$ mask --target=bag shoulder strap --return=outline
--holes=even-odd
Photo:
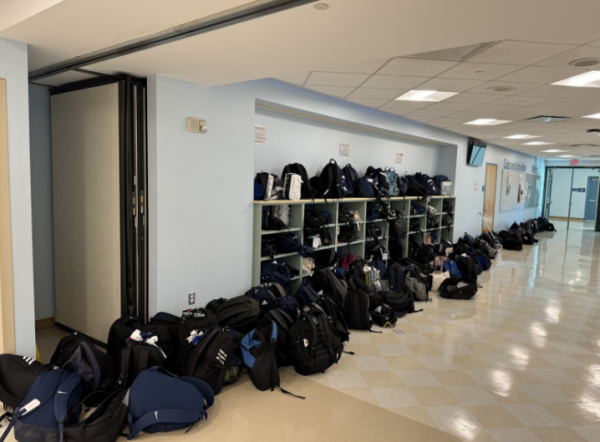
[[[74,372],[69,374],[68,378],[63,382],[60,385],[57,392],[54,397],[54,415],[59,424],[60,437],[59,441],[62,442],[64,435],[64,423],[68,413],[67,406],[68,400],[72,393],[81,381],[79,374]]]
[[[90,364],[94,373],[94,379],[92,391],[98,390],[102,376],[99,364],[92,350],[86,341],[80,342],[80,347],[83,349],[87,356],[89,364]]]
[[[149,426],[161,423],[179,423],[184,424],[188,423],[192,425],[197,422],[206,418],[206,411],[201,412],[180,410],[162,409],[163,410],[152,411],[142,416],[130,427],[130,431],[127,435],[127,439],[130,440],[134,439],[142,431]]]

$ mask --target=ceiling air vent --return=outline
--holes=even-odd
[[[545,116],[544,115],[540,116],[534,117],[527,119],[527,121],[540,122],[548,123],[553,122],[561,121],[569,118],[571,117],[551,116]]]
[[[518,88],[514,86],[506,85],[502,85],[500,86],[495,86],[487,88],[487,90],[495,92],[501,92],[501,93],[505,92],[509,92],[517,90]]]
[[[465,61],[477,54],[497,43],[498,42],[488,42],[484,43],[445,49],[409,55],[408,57],[436,60],[459,61]]]
[[[571,145],[571,147],[586,148],[593,147],[597,147],[600,145],[596,144],[573,144],[575,145]],[[600,155],[594,155],[596,156],[600,156]]]
[[[569,63],[569,65],[576,67],[589,67],[597,65],[600,63],[600,59],[594,58],[585,58],[581,59],[575,60]]]

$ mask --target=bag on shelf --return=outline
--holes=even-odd
[[[355,192],[356,196],[360,198],[377,199],[379,195],[378,189],[374,183],[373,178],[365,176],[361,178],[356,182],[356,190]]]
[[[319,177],[319,189],[324,199],[337,199],[342,198],[341,177],[341,170],[338,166],[335,160],[331,159],[322,171]]]
[[[284,189],[283,194],[285,199],[294,200],[300,200],[301,198],[302,179],[300,175],[293,173],[289,173],[284,176]]]
[[[424,186],[417,182],[409,182],[406,192],[406,196],[419,197],[422,199],[424,199],[430,196],[431,194]]]
[[[334,330],[326,313],[316,304],[304,306],[290,332],[291,343],[290,350],[295,370],[302,375],[308,375],[322,372],[340,360],[343,349],[343,344]]]
[[[281,177],[285,177],[290,173],[299,175],[301,180],[301,190],[300,199],[309,199],[313,198],[313,190],[310,182],[309,177],[305,168],[302,164],[298,163],[293,163],[285,166],[282,173]]]
[[[397,217],[396,219],[389,221],[388,226],[389,224],[389,233],[391,237],[396,239],[403,240],[408,232],[409,223],[407,218],[401,217]]]
[[[437,210],[436,208],[432,206],[428,206],[427,209],[427,217],[430,218],[435,218],[435,217],[437,214]]]
[[[62,368],[46,371],[36,378],[23,401],[14,411],[10,423],[0,438],[3,442],[14,427],[14,439],[19,442],[44,442],[48,441],[63,442],[64,424],[69,424],[74,417],[80,413],[81,409],[80,403],[82,391],[81,380],[79,374]]]
[[[220,393],[233,356],[233,342],[231,334],[218,326],[214,326],[203,333],[188,338],[188,342],[193,349],[190,356],[182,370],[185,375],[204,381],[209,385],[215,395]]]
[[[472,299],[477,293],[478,288],[477,283],[468,278],[448,278],[440,285],[440,296],[447,299],[464,300]]]
[[[261,256],[265,257],[266,256],[270,257],[272,260],[278,251],[277,244],[277,239],[272,235],[270,236],[261,238]]]
[[[306,251],[305,247],[298,236],[292,233],[286,233],[284,234],[278,235],[277,244],[277,251],[283,254],[296,253],[300,253]]]
[[[349,251],[348,252],[348,253],[343,256],[340,260],[340,267],[345,270],[348,270],[350,266],[356,259],[353,254]]]
[[[449,201],[443,201],[443,212],[448,213],[453,213],[453,207],[451,202]]]
[[[350,243],[358,240],[358,236],[355,228],[355,224],[351,222],[351,224],[344,226],[339,227],[338,243]]]
[[[435,175],[433,178],[434,181],[438,188],[442,189],[442,183],[450,181],[448,177],[444,175]]]
[[[255,324],[260,314],[260,308],[257,301],[247,296],[239,296],[227,300],[227,301],[218,307],[216,313],[216,318],[219,326],[234,329],[241,329]]]
[[[359,180],[359,176],[357,171],[352,167],[350,163],[349,163],[342,169],[342,173],[345,178],[345,182],[347,186],[349,185],[348,193],[344,195],[350,197],[356,194],[357,181]],[[351,191],[353,193],[349,193]]]
[[[421,230],[421,222],[420,218],[411,218],[409,223],[411,232],[416,232]]]
[[[272,222],[276,225],[282,225],[282,228],[289,228],[291,213],[291,206],[287,204],[278,204],[273,206],[272,215],[271,214]],[[273,229],[269,228],[272,230],[279,230],[277,229]]]
[[[333,249],[325,249],[327,250],[314,251],[314,258],[315,268],[320,269],[329,268],[337,264],[338,260],[337,252]]]
[[[129,405],[128,412],[129,432],[127,436],[129,440],[133,439],[143,431],[147,433],[166,432],[189,427],[202,420],[207,419],[207,410],[214,404],[214,395],[209,385],[201,380],[190,377],[179,377],[159,367],[153,367],[140,375],[129,391]]]
[[[264,195],[264,189],[262,185],[255,179],[254,180],[254,200],[261,200]]]
[[[310,257],[303,257],[302,260],[302,269],[303,273],[311,273],[315,268],[315,263],[314,258]]]
[[[434,179],[429,176],[425,174],[420,173],[416,173],[415,176],[421,185],[432,195],[440,195],[441,193],[440,187],[436,183]]]
[[[283,190],[284,184],[282,180],[276,175],[265,173],[257,173],[255,180],[264,188],[264,193],[262,199],[266,201],[271,200],[276,200],[283,199]]]
[[[285,263],[274,260],[275,261],[265,261],[261,263],[261,283],[274,283],[272,282],[287,283],[291,279],[291,275],[290,270]]]
[[[389,196],[394,197],[398,196],[399,194],[398,180],[398,176],[393,167],[386,167],[385,169],[385,173],[387,177],[387,180],[389,184]]]
[[[51,365],[43,365],[32,358],[10,354],[0,354],[0,401],[6,406],[16,409],[25,399],[30,388],[38,376],[52,369]]]
[[[380,207],[378,203],[376,202],[369,202],[368,204],[367,202],[366,213],[366,221],[374,221],[378,219],[380,214]]]

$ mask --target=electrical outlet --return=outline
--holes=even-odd
[[[188,295],[188,304],[191,305],[195,304],[195,292],[190,292]]]

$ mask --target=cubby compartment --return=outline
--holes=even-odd
[[[315,213],[328,212],[331,216],[331,222],[328,224],[335,225],[338,217],[338,204],[332,203],[316,203],[314,204],[307,204],[303,207],[305,212],[310,211],[317,212]]]
[[[338,245],[337,252],[340,259],[345,255],[347,255],[349,250],[355,258],[365,258],[365,245],[363,241],[358,243],[352,243],[348,246],[347,244],[342,245]]]

